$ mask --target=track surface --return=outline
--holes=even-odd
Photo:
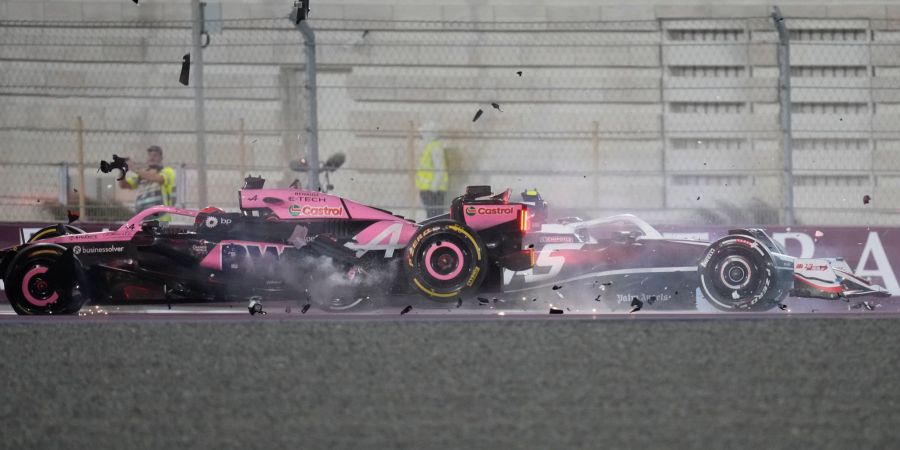
[[[889,302],[871,311],[838,303],[838,312],[822,312],[805,304],[759,314],[641,311],[636,313],[571,311],[551,316],[545,309],[521,310],[497,303],[414,309],[400,316],[408,298],[364,313],[326,313],[314,308],[301,315],[295,302],[266,304],[267,316],[250,316],[245,305],[88,308],[86,316],[22,318],[0,310],[0,419],[4,425],[0,448],[706,448],[895,448],[900,440],[900,312]]]

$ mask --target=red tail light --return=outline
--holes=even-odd
[[[530,217],[528,213],[526,205],[522,205],[519,211],[519,227],[520,231],[524,233],[530,231],[531,221]]]

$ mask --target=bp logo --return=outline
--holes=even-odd
[[[467,206],[465,210],[466,215],[471,216],[477,215],[476,214],[476,207],[474,206]]]
[[[293,216],[297,216],[301,214],[301,208],[299,205],[293,204],[288,208],[289,213]]]
[[[209,216],[206,220],[205,224],[207,228],[213,228],[217,226],[219,222],[217,218],[213,216]]]
[[[82,247],[77,245],[73,247],[73,254],[78,255],[82,253]]]

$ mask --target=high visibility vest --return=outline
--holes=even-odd
[[[442,145],[437,139],[429,143],[423,151],[419,161],[418,169],[416,173],[416,185],[419,191],[428,191],[432,190],[432,182],[434,178],[434,167],[432,157],[432,151]],[[445,163],[441,181],[437,188],[438,191],[447,191],[449,178],[446,169],[446,161]]]

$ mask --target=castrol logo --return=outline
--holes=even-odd
[[[468,216],[483,215],[509,215],[515,213],[515,208],[507,206],[487,206],[483,207],[469,206],[465,208],[465,212]]]
[[[296,205],[292,205],[287,209],[292,216],[314,216],[337,217],[344,215],[342,207],[318,206],[302,205],[304,206]]]

